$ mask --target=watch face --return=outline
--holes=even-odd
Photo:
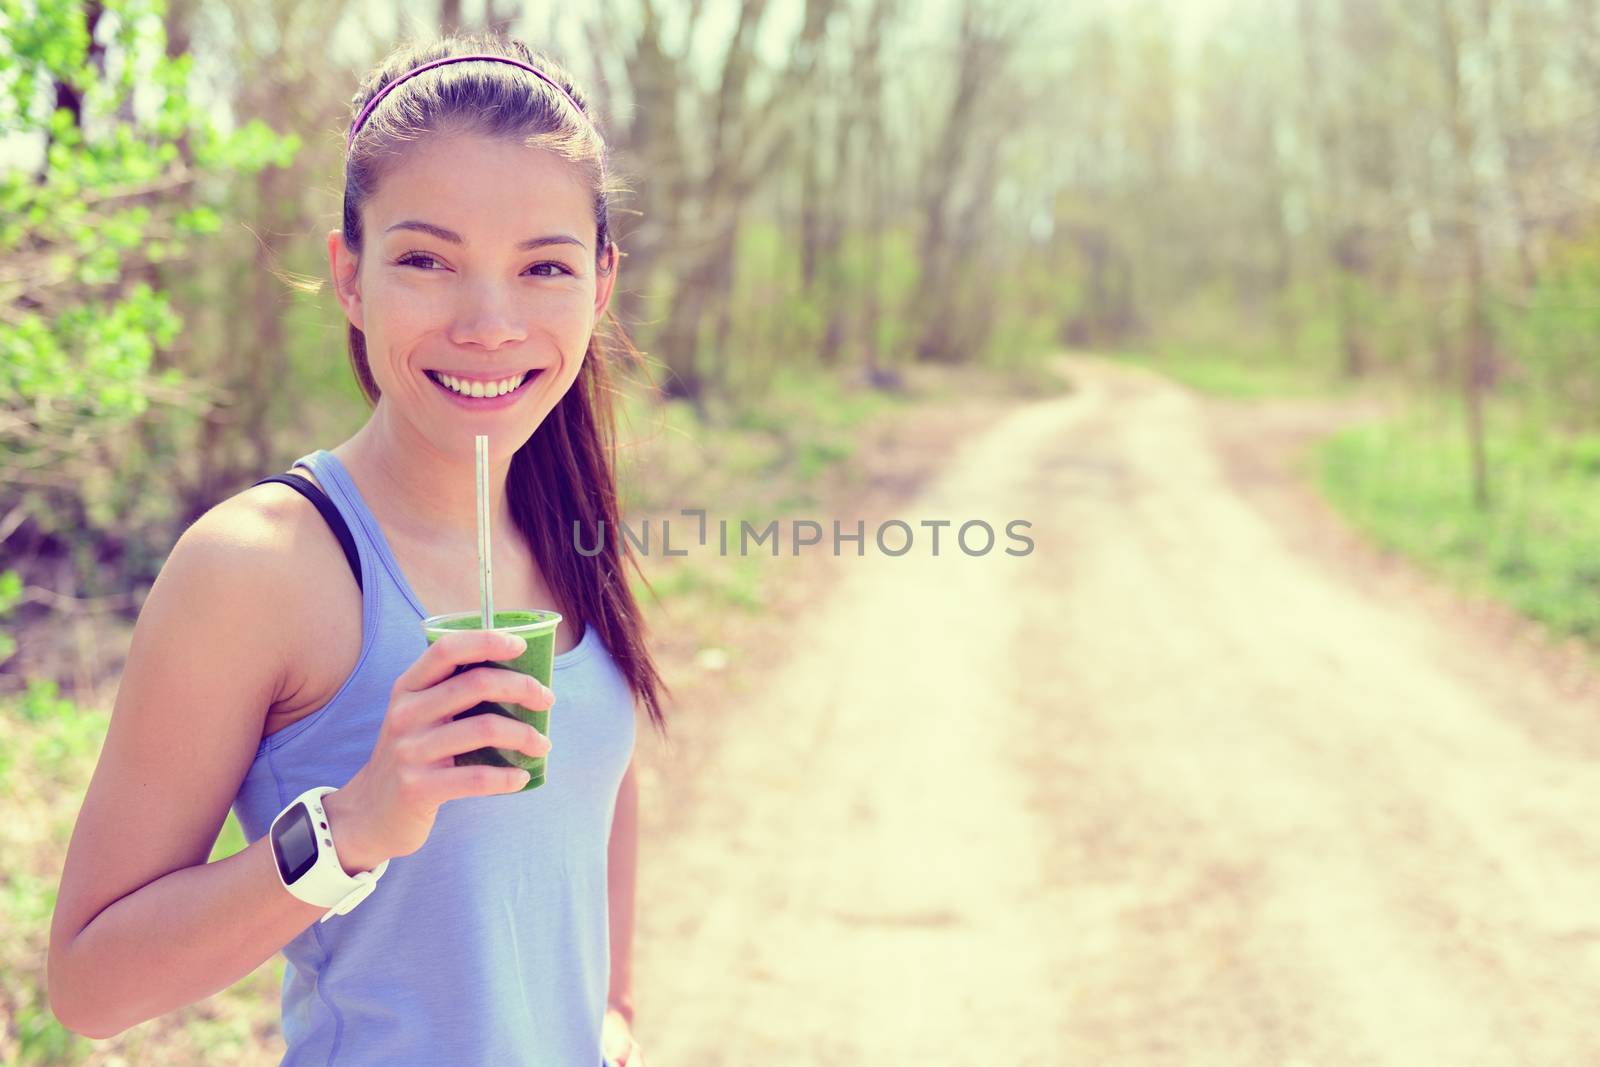
[[[272,841],[277,864],[285,883],[292,885],[314,867],[318,852],[310,813],[303,801],[283,816],[272,830]]]

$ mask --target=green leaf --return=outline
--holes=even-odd
[[[173,220],[180,231],[197,234],[209,234],[217,231],[221,225],[221,218],[217,211],[206,205],[200,205],[192,209],[181,213]]]
[[[23,582],[19,572],[13,569],[0,573],[0,617],[12,610],[21,599],[23,590]]]

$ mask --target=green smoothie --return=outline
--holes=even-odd
[[[457,666],[455,674],[485,666],[518,671],[536,677],[547,689],[551,687],[556,629],[563,616],[553,611],[529,610],[495,611],[494,630],[514,633],[526,639],[527,647],[521,655],[512,660],[483,662]],[[531,757],[519,750],[491,747],[485,747],[453,757],[457,766],[478,764],[516,767],[528,770],[530,777],[522,791],[534,789],[546,782],[548,757]],[[534,710],[515,704],[496,701],[485,701],[453,716],[457,720],[480,714],[501,714],[529,723],[549,738],[549,709]],[[482,630],[481,612],[457,612],[428,617],[422,624],[430,647],[444,632]]]

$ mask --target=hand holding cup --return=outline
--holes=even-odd
[[[519,792],[529,787],[528,765],[542,762],[552,747],[546,732],[553,695],[536,676],[498,665],[525,656],[530,643],[514,633],[476,629],[441,634],[397,680],[371,756],[344,787],[325,797],[324,806],[334,824],[339,855],[348,873],[371,869],[384,859],[415,853],[430,834],[439,806],[451,799]],[[545,730],[513,714],[477,712],[478,707],[499,710],[507,705],[531,710],[545,719]],[[512,754],[517,758],[496,761],[472,757],[483,751]]]

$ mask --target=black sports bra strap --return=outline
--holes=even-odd
[[[276,474],[259,480],[251,486],[273,483],[288,485],[297,490],[314,504],[339,540],[358,586],[362,587],[361,569],[356,545],[341,514],[322,489],[308,480],[291,474]]]

